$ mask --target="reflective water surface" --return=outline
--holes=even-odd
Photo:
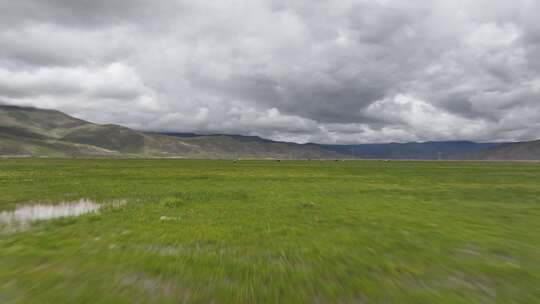
[[[102,205],[94,202],[91,200],[83,198],[77,201],[69,202],[63,202],[55,204],[46,204],[42,203],[30,204],[25,204],[18,207],[14,210],[0,212],[0,228],[7,230],[18,230],[27,227],[31,222],[39,220],[46,220],[58,218],[79,216],[85,214],[98,212]],[[123,204],[122,200],[113,202],[113,208]]]

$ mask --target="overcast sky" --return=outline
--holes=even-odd
[[[483,141],[525,140],[540,138],[540,0],[299,0],[295,1],[253,0],[186,1],[182,0],[0,0],[0,102],[57,109],[94,122],[120,124],[139,129],[208,133],[235,133],[301,142],[350,143],[465,139]]]

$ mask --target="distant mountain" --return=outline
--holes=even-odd
[[[235,139],[240,141],[247,142],[251,142],[272,143],[277,143],[277,141],[266,139],[256,136],[235,135],[227,134],[203,134],[189,133],[167,132],[158,132],[157,134],[165,135],[170,136],[181,138],[207,137],[216,137],[223,136]]]
[[[437,159],[508,160],[540,160],[540,141],[508,143],[478,143],[467,141],[453,141],[437,142],[341,145],[302,144],[274,141],[254,136],[218,134],[205,135],[190,133],[179,133],[167,132],[163,133],[143,132],[112,124],[100,125],[75,118],[58,111],[15,106],[0,106],[0,156],[59,157],[170,157],[193,158],[239,158],[262,159],[266,158],[285,159],[342,159],[349,158],[372,159],[418,159],[433,160]]]
[[[117,125],[99,125],[75,118],[58,111],[14,106],[0,106],[0,155],[23,156],[72,157],[175,157],[198,158],[239,158],[328,159],[348,157],[337,152],[328,150],[316,145],[276,142],[253,137],[230,136],[224,135],[198,136],[194,134],[177,134],[173,136],[162,134],[141,132]]]
[[[488,160],[540,160],[540,139],[535,141],[523,142],[510,143],[501,145],[483,152],[478,155],[478,158]]]
[[[423,142],[376,144],[342,145],[328,145],[324,147],[337,152],[352,155],[359,158],[368,159],[413,159],[432,160],[441,159],[445,160],[452,159],[461,159],[478,158],[479,153],[492,149],[501,145],[498,143],[478,143],[467,141],[444,141],[440,142]]]

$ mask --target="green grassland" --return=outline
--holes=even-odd
[[[540,163],[468,162],[294,161],[117,160],[74,160],[21,159],[0,161],[0,210],[9,210],[22,203],[68,201],[87,198],[104,203],[123,198],[129,202],[121,208],[103,208],[100,213],[34,223],[29,230],[0,234],[0,303],[397,303],[540,303]]]

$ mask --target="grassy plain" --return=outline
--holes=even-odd
[[[119,198],[129,202],[121,208],[104,208],[100,213],[34,223],[29,230],[12,233],[0,233],[0,303],[391,303],[540,303],[540,163],[468,162],[280,161],[126,160],[74,160],[19,159],[0,161],[0,211],[13,209],[16,205],[31,202],[58,202],[86,198],[105,203]]]

